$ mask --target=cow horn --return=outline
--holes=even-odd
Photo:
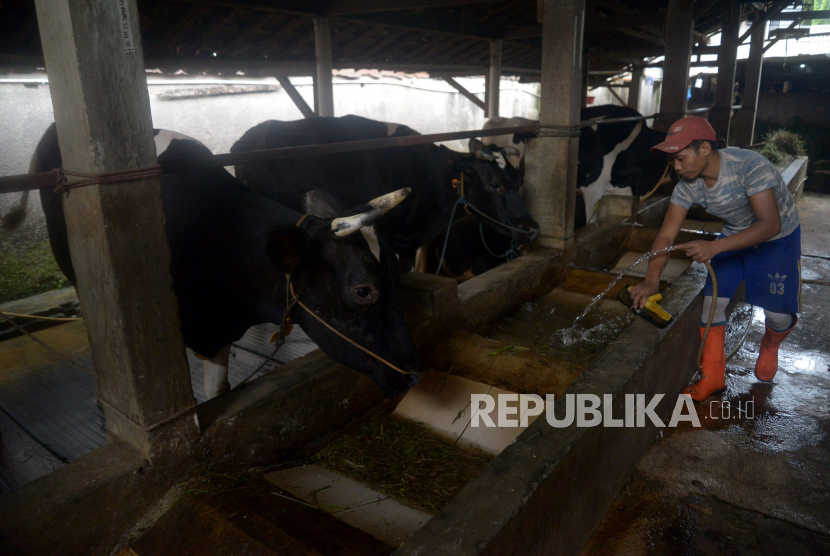
[[[385,214],[401,202],[411,193],[412,189],[408,187],[406,187],[393,192],[383,195],[368,202],[370,206],[381,211],[381,214]]]
[[[486,151],[481,150],[477,150],[475,153],[476,158],[482,160],[492,161],[495,160],[495,155]]]
[[[333,219],[331,223],[331,231],[334,236],[340,238],[348,236],[357,231],[364,226],[369,224],[383,214],[382,208],[375,208],[375,209],[362,213],[346,217],[341,217]]]
[[[406,198],[411,192],[411,188],[408,187],[383,195],[372,200],[367,203],[373,210],[346,217],[341,217],[333,219],[331,225],[331,230],[334,235],[339,238],[345,237],[357,231],[362,227],[366,226],[396,206]]]
[[[520,156],[520,152],[517,148],[510,146],[506,146],[508,147],[504,147],[504,150],[507,155],[512,156],[516,156],[516,157]]]

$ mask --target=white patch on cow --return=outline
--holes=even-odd
[[[221,349],[214,358],[203,361],[204,381],[204,392],[207,399],[211,399],[224,394],[230,391],[230,385],[228,379],[228,372],[230,345]]]
[[[596,207],[600,199],[604,195],[612,188],[611,179],[612,169],[618,155],[623,151],[629,148],[641,131],[642,127],[642,122],[638,122],[628,137],[623,141],[615,146],[614,149],[603,157],[603,165],[601,174],[595,181],[581,188],[585,199],[586,223],[590,223],[594,221],[596,216]],[[628,186],[627,188],[617,188],[616,194],[631,194],[631,190]],[[623,193],[626,189],[629,193]]]
[[[369,245],[371,251],[375,257],[378,262],[380,261],[380,248],[377,236],[375,230],[373,226],[365,226],[361,228],[362,235]]]
[[[387,122],[386,124],[388,132],[388,137],[389,137],[393,136],[396,132],[400,124],[390,123]]]
[[[502,148],[510,146],[514,147],[520,151],[519,156],[508,155],[507,160],[516,168],[518,168],[525,151],[525,142],[513,143],[513,135],[500,135],[502,136],[483,137],[482,142],[486,145],[494,144]],[[506,118],[502,117],[490,118],[484,125],[482,129],[493,129],[503,127],[516,127],[532,125],[538,125],[539,121],[521,117]]]
[[[495,157],[495,161],[496,161],[500,169],[504,169],[506,166],[506,161],[504,157],[501,152],[496,152],[494,153],[493,153]]]
[[[174,139],[187,140],[192,141],[204,146],[201,142],[191,137],[172,131],[160,129],[154,136],[154,140],[156,148],[156,155],[157,157],[167,150],[170,144]]]

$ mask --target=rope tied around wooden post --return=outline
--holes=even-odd
[[[148,178],[159,177],[163,174],[161,165],[156,165],[137,169],[97,174],[77,172],[64,169],[63,167],[51,170],[55,177],[55,187],[54,192],[58,194],[68,194],[71,189],[92,185],[119,183],[142,180]],[[71,183],[68,182],[68,177],[78,177],[86,179]]]

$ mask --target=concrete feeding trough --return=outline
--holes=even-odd
[[[658,429],[649,422],[638,428],[552,428],[542,415],[519,428],[470,428],[470,393],[570,394],[612,395],[614,415],[623,415],[624,394],[665,395],[655,411],[666,421],[674,408],[676,397],[693,375],[703,277],[679,254],[673,254],[671,279],[662,283],[663,306],[676,320],[664,331],[631,316],[615,298],[618,289],[643,279],[629,275],[607,294],[587,330],[604,329],[590,340],[589,349],[550,345],[543,341],[570,327],[574,317],[618,275],[614,271],[628,259],[649,249],[658,229],[636,225],[621,217],[614,217],[580,231],[572,252],[538,249],[461,285],[442,277],[414,274],[404,277],[401,293],[418,342],[432,372],[401,400],[385,400],[372,384],[314,354],[292,364],[298,371],[263,378],[242,390],[204,404],[199,411],[206,445],[219,464],[224,452],[233,453],[245,446],[265,462],[311,453],[333,436],[330,424],[352,422],[397,404],[396,414],[419,422],[449,442],[494,456],[492,462],[427,523],[412,532],[398,549],[398,554],[436,554],[577,553],[628,478]],[[682,232],[681,241],[714,238],[714,234],[693,230]],[[250,428],[251,418],[239,419],[240,411],[263,415],[256,428]],[[313,410],[301,401],[313,392],[319,405]],[[275,422],[275,411],[286,417]],[[555,407],[560,419],[564,407]]]

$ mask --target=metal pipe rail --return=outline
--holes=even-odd
[[[427,144],[445,141],[478,137],[521,134],[536,134],[540,130],[538,125],[522,126],[396,137],[383,138],[252,151],[222,154],[190,159],[170,159],[159,162],[164,174],[207,167],[219,167],[305,156],[313,156]],[[56,176],[52,171],[34,174],[28,174],[0,177],[0,194],[56,187]],[[607,125],[617,123],[643,121],[650,119],[671,116],[671,114],[656,113],[648,116],[638,116],[585,120],[574,126],[562,126],[563,130],[575,130],[596,125]],[[705,107],[685,111],[687,115],[709,111],[712,107]]]
[[[272,149],[222,154],[188,159],[169,159],[158,162],[163,172],[168,173],[207,167],[219,167],[296,157],[344,153],[395,147],[419,145],[451,140],[523,133],[535,134],[539,130],[537,125],[454,132],[373,139]],[[56,175],[51,172],[0,177],[0,194],[56,187]]]

